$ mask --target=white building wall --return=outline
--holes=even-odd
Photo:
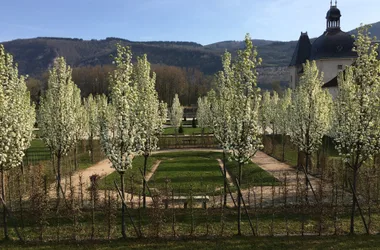
[[[346,66],[348,66],[352,64],[354,60],[353,58],[348,58],[350,59],[325,59],[317,60],[316,63],[318,68],[320,72],[323,72],[324,76],[323,80],[325,84],[326,83],[337,76],[339,71],[344,70]],[[342,65],[342,69],[338,69],[338,65]]]
[[[290,88],[294,89],[295,87],[297,77],[298,79],[297,74],[297,70],[295,66],[291,66],[290,68],[289,66],[290,77],[289,75],[290,79],[289,80],[290,84]]]

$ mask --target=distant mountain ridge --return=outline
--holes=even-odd
[[[78,66],[95,65],[104,65],[113,63],[111,55],[115,55],[116,49],[116,44],[120,43],[124,46],[131,46],[132,51],[135,61],[137,56],[147,53],[149,62],[156,64],[162,64],[188,68],[188,67],[197,68],[206,74],[213,74],[222,69],[221,60],[221,56],[227,49],[234,56],[237,50],[244,48],[244,42],[240,41],[224,41],[203,46],[194,42],[180,42],[164,41],[136,42],[125,39],[111,37],[101,40],[86,40],[75,38],[38,37],[30,39],[19,39],[2,43],[7,51],[14,55],[14,59],[18,63],[20,73],[35,76],[39,75],[44,72],[51,66],[54,59],[58,56],[64,56],[69,64],[74,67]],[[263,60],[263,64],[259,72],[259,81],[262,83],[270,83],[274,81],[283,82],[288,80],[288,76],[287,67],[291,59],[298,37],[293,41],[288,42],[274,41],[259,39],[253,39],[253,43],[257,47],[259,55]],[[380,22],[373,24],[370,30],[373,36],[380,37]],[[354,34],[354,30],[349,32]]]

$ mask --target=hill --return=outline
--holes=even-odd
[[[20,73],[34,76],[38,76],[47,70],[51,65],[55,57],[60,56],[64,56],[69,64],[74,67],[92,65],[105,65],[113,63],[111,55],[115,55],[116,43],[120,43],[125,46],[131,46],[134,57],[147,53],[149,60],[152,64],[176,66],[186,68],[194,68],[198,69],[204,73],[210,75],[221,69],[221,56],[226,49],[231,52],[233,56],[236,55],[236,50],[244,48],[244,42],[240,41],[224,41],[204,46],[193,42],[175,42],[165,41],[143,42],[135,42],[120,38],[110,37],[103,40],[87,40],[67,38],[40,37],[31,39],[20,39],[3,43],[6,50],[14,55],[15,60],[19,66]],[[286,42],[254,39],[253,42],[257,48],[260,56],[263,60],[262,66],[260,70],[259,80],[261,84],[277,82],[286,82],[288,78],[287,66],[292,56],[297,41]],[[380,37],[380,22],[373,24],[370,30],[373,36]],[[349,31],[354,34],[355,30]]]

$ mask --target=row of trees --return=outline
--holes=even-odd
[[[336,147],[347,167],[352,170],[352,198],[351,233],[354,233],[354,219],[356,208],[358,204],[356,196],[357,180],[359,169],[375,156],[380,150],[380,62],[377,58],[377,45],[368,34],[368,26],[364,26],[359,29],[355,45],[358,56],[354,64],[339,74],[339,93],[334,103],[328,90],[322,88],[323,84],[323,73],[319,72],[315,62],[306,62],[303,68],[304,72],[295,90],[286,90],[280,98],[275,91],[272,95],[265,91],[261,97],[257,84],[257,76],[255,67],[261,63],[247,35],[246,40],[246,49],[239,52],[235,62],[231,64],[231,56],[227,51],[223,57],[223,71],[219,72],[216,77],[217,86],[204,97],[198,99],[198,106],[197,119],[201,127],[211,126],[224,154],[230,153],[232,158],[239,163],[239,174],[236,183],[240,183],[244,164],[261,148],[261,133],[265,135],[269,129],[275,134],[289,135],[292,141],[305,156],[304,173],[308,175],[311,156],[321,147],[323,137],[327,135],[334,138]],[[240,207],[241,197],[238,192],[238,233],[240,233]],[[224,157],[224,175],[226,175],[226,157]],[[283,161],[285,142],[283,138]],[[306,177],[306,191],[309,185]],[[226,181],[224,202],[226,201]]]
[[[61,196],[64,192],[61,185],[61,163],[64,156],[73,150],[75,156],[78,141],[88,139],[92,159],[94,159],[93,152],[93,141],[99,137],[104,151],[121,177],[121,190],[124,190],[124,180],[123,175],[127,169],[132,167],[133,158],[137,155],[143,155],[145,160],[142,172],[143,186],[143,207],[146,203],[145,190],[146,185],[144,177],[146,173],[148,158],[153,150],[157,149],[158,135],[161,133],[168,114],[166,103],[159,101],[158,94],[156,90],[156,78],[155,73],[151,74],[150,64],[147,59],[146,55],[139,57],[135,65],[131,63],[132,56],[129,48],[118,46],[117,50],[118,54],[115,58],[115,69],[110,76],[109,81],[111,85],[109,99],[104,95],[89,96],[85,99],[81,99],[81,91],[72,79],[73,72],[71,68],[62,57],[56,59],[52,68],[48,74],[48,83],[46,91],[41,95],[37,112],[37,121],[40,132],[40,136],[53,155],[53,168],[56,172],[57,209]],[[7,213],[5,197],[4,172],[21,164],[25,151],[29,146],[33,136],[32,132],[36,119],[35,107],[31,105],[30,94],[25,83],[24,77],[19,77],[11,55],[5,53],[4,48],[0,46],[0,68],[2,87],[0,91],[0,116],[2,127],[2,142],[0,150],[0,170],[2,174],[2,192],[4,235],[8,239],[7,222]],[[178,123],[183,117],[177,93],[174,98],[170,116],[172,121]],[[125,238],[124,204],[122,210],[122,234]],[[121,192],[123,199],[125,192]]]
[[[306,157],[304,169],[306,175],[309,171],[309,167],[311,155],[321,147],[323,136],[327,135],[333,138],[337,149],[346,167],[352,171],[352,176],[349,180],[352,194],[352,206],[350,232],[354,234],[354,222],[356,207],[359,206],[357,199],[357,186],[359,171],[363,166],[367,166],[380,151],[380,63],[377,52],[378,46],[369,35],[368,26],[364,26],[359,29],[355,44],[355,50],[358,56],[354,64],[338,75],[338,95],[334,101],[326,89],[322,89],[323,81],[323,73],[319,72],[315,62],[306,62],[303,68],[304,72],[300,79],[299,86],[293,91],[287,90],[280,99],[275,91],[272,96],[268,92],[264,93],[261,101],[260,116],[260,123],[265,135],[267,127],[271,129],[273,134],[278,133],[290,136],[291,140]],[[309,183],[306,182],[306,190]]]
[[[151,68],[146,55],[137,58],[137,63],[133,66],[130,48],[117,45],[117,55],[114,59],[115,63],[115,69],[110,76],[110,94],[108,99],[105,95],[90,96],[82,101],[79,89],[72,80],[72,69],[68,66],[63,58],[58,58],[53,68],[49,73],[48,87],[46,92],[41,99],[38,114],[38,123],[41,131],[40,135],[57,159],[57,197],[59,202],[60,194],[63,193],[61,185],[61,158],[73,148],[75,152],[77,142],[82,139],[88,139],[93,160],[93,140],[99,137],[104,152],[120,175],[121,191],[121,197],[124,201],[124,173],[133,166],[133,160],[136,155],[144,155],[144,165],[141,171],[143,183],[143,207],[146,207],[146,182],[145,178],[148,159],[152,151],[157,150],[158,136],[163,131],[163,125],[168,115],[167,104],[159,100],[156,88],[156,73],[151,74]],[[174,127],[179,127],[183,114],[183,109],[180,105],[177,93],[175,94],[170,112],[170,119]],[[122,207],[122,234],[125,238],[125,203]]]

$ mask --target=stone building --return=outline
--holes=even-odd
[[[318,68],[324,75],[323,79],[324,83],[323,87],[327,88],[334,98],[337,94],[337,76],[340,71],[344,70],[345,67],[351,65],[354,61],[357,55],[356,52],[352,51],[354,44],[354,38],[348,33],[341,30],[340,23],[341,13],[337,6],[337,0],[334,5],[330,1],[330,8],[326,15],[326,31],[312,43],[311,43],[307,33],[301,33],[301,34],[289,65],[290,77],[290,85],[293,89],[298,85],[300,76],[303,72],[302,64],[308,60],[310,61],[315,60]]]

